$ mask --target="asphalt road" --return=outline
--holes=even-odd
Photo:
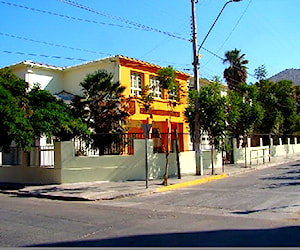
[[[138,197],[133,197],[110,201],[94,202],[79,202],[59,201],[22,197],[14,197],[6,195],[0,195],[0,241],[2,247],[33,246],[159,246],[238,246],[242,247],[257,246],[300,246],[300,162],[289,165],[284,165],[251,172],[200,185],[185,188],[178,190]]]

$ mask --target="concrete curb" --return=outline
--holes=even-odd
[[[175,184],[163,187],[161,187],[156,189],[156,192],[163,192],[177,189],[189,186],[201,184],[216,180],[221,179],[228,177],[228,175],[226,174],[220,174],[222,175],[217,175],[203,178],[185,182]]]
[[[170,191],[190,186],[202,184],[212,181],[253,171],[276,166],[284,164],[288,164],[297,161],[300,155],[289,159],[285,158],[283,159],[279,159],[275,162],[271,162],[264,165],[258,165],[246,168],[241,167],[229,168],[226,173],[217,174],[213,176],[199,177],[195,176],[187,180],[170,180],[170,184],[167,186],[161,186],[161,184],[154,185],[154,184],[147,189],[137,188],[136,183],[130,183],[124,188],[124,183],[119,190],[117,184],[111,187],[109,186],[106,187],[108,191],[114,190],[114,192],[107,192],[102,188],[98,189],[94,184],[86,191],[78,192],[78,189],[82,188],[81,184],[79,188],[75,185],[76,192],[72,192],[72,188],[66,188],[65,192],[46,192],[42,186],[40,191],[36,186],[33,190],[24,188],[17,189],[17,187],[13,186],[13,190],[7,188],[6,186],[4,190],[0,189],[0,193],[26,197],[33,197],[57,200],[74,201],[90,201],[109,200],[118,199],[131,196],[141,196],[156,193]],[[67,190],[70,189],[70,192]]]

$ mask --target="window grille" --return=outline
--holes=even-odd
[[[161,98],[161,94],[160,83],[157,77],[151,76],[150,79],[150,89],[153,94],[154,97],[157,98]]]
[[[134,95],[140,96],[141,95],[142,87],[142,74],[140,73],[132,72],[131,75],[131,94]]]

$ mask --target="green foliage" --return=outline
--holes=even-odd
[[[176,80],[176,74],[175,69],[171,66],[169,65],[168,67],[162,68],[158,70],[157,75],[158,73],[158,78],[162,89],[171,90],[172,90],[176,87],[176,83],[175,78]]]
[[[10,70],[5,68],[0,70],[0,139],[0,147],[2,147],[6,152],[14,139],[17,145],[23,148],[27,147],[32,143],[33,133],[31,125],[28,120],[29,114],[26,109],[26,104],[27,100],[26,95],[26,91],[28,86],[26,82],[16,77]]]
[[[222,138],[224,138],[226,130],[226,114],[225,110],[226,104],[226,98],[221,95],[221,85],[218,83],[212,83],[212,84],[202,87],[199,92],[199,102],[200,106],[199,111],[200,127],[202,131],[207,131],[211,145],[214,145],[215,148],[219,149],[221,145]]]
[[[228,95],[227,98],[228,102],[227,106],[227,110],[228,120],[227,118],[228,126],[228,131],[231,136],[237,137],[243,134],[243,136],[252,132],[255,125],[260,123],[262,119],[263,115],[263,110],[261,106],[257,101],[257,96],[258,94],[256,86],[252,85],[247,85],[242,83],[238,86],[241,92],[232,91],[228,91]]]
[[[297,103],[293,86],[292,82],[287,80],[280,81],[276,83],[271,82],[267,80],[262,80],[256,84],[259,91],[258,100],[260,104],[263,108],[265,112],[262,123],[257,125],[255,129],[256,132],[259,133],[290,134],[294,132],[294,128],[297,127],[294,123],[294,118],[296,114],[297,110]]]
[[[265,80],[267,75],[267,71],[265,67],[265,65],[262,65],[260,66],[254,70],[256,79],[260,80],[258,81]]]
[[[158,79],[160,83],[160,85],[163,90],[167,90],[169,97],[169,98],[173,105],[175,105],[180,102],[180,99],[182,96],[183,91],[181,90],[179,85],[176,81],[176,73],[175,69],[171,66],[167,66],[169,67],[162,68],[157,72],[158,76]]]
[[[238,87],[240,83],[245,83],[247,78],[247,67],[244,65],[248,64],[248,60],[244,59],[245,54],[241,54],[240,55],[241,51],[236,49],[234,50],[225,52],[225,56],[224,63],[230,63],[230,66],[224,70],[224,74],[223,75],[225,79],[230,90],[239,91]]]
[[[191,132],[193,137],[195,132],[195,117],[196,112],[199,113],[199,118],[200,130],[203,134],[205,131],[208,135],[211,146],[211,152],[212,174],[214,174],[214,148],[219,149],[223,146],[223,142],[225,137],[226,129],[226,97],[222,96],[221,91],[222,87],[220,83],[215,82],[208,85],[206,85],[200,88],[199,92],[195,91],[189,92],[189,101],[187,109],[185,111],[185,115],[190,127]],[[196,104],[195,106],[196,101],[200,104],[198,109]]]
[[[88,127],[92,129],[96,133],[111,133],[124,132],[124,127],[123,125],[129,115],[124,105],[123,94],[125,88],[121,86],[119,82],[113,82],[113,75],[103,70],[98,70],[92,74],[88,74],[84,80],[80,84],[83,88],[84,97],[77,96],[72,103],[73,108],[73,112],[78,114],[78,117],[82,117],[86,122]]]
[[[300,136],[300,116],[299,114],[295,114],[291,117],[292,125],[292,130],[296,136],[297,135]]]
[[[195,112],[199,112],[199,118],[200,128],[202,132],[206,131],[212,144],[217,148],[220,148],[221,144],[221,141],[225,134],[226,130],[226,97],[221,95],[221,85],[218,83],[211,83],[213,84],[202,86],[199,92],[194,90],[189,92],[188,106],[185,111],[185,116],[189,124],[192,135],[194,134]],[[199,102],[199,110],[195,110],[195,102],[197,98]]]
[[[61,100],[56,98],[49,92],[45,90],[41,90],[39,86],[35,85],[28,93],[28,105],[30,108],[30,115],[29,119],[33,129],[35,137],[40,137],[45,134],[48,137],[55,136],[57,140],[69,140],[73,137],[83,135],[88,133],[87,127],[80,118],[74,118],[71,111],[70,107]]]
[[[150,114],[150,118],[152,119],[153,118],[152,111],[152,107],[154,100],[154,95],[152,91],[150,91],[150,89],[149,85],[147,85],[142,87],[141,95],[138,99],[139,104],[144,108],[145,113]]]
[[[80,119],[74,119],[68,106],[63,101],[58,100],[45,90],[41,90],[38,86],[34,86],[30,91],[27,91],[28,85],[25,81],[17,77],[9,69],[2,69],[0,72],[0,135],[1,138],[0,145],[4,150],[8,149],[12,142],[15,141],[16,145],[23,149],[27,149],[31,146],[35,139],[43,135],[51,136],[55,136],[59,139],[69,139],[87,131],[84,125]]]
[[[299,114],[300,102],[300,86],[294,86],[295,99],[297,103],[297,109],[298,107],[297,111]]]
[[[189,125],[191,137],[194,138],[195,130],[195,104],[196,100],[198,97],[198,93],[196,90],[192,90],[188,92],[188,103],[187,107],[184,112],[185,118]]]

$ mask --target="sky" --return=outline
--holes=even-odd
[[[70,66],[114,55],[122,55],[163,66],[172,65],[175,69],[193,74],[192,67],[193,56],[191,38],[191,0],[53,0],[0,0],[1,19],[0,38],[0,68],[26,60],[58,66]],[[200,51],[200,77],[208,79],[218,76],[222,78],[224,69],[230,65],[222,63],[226,51],[238,49],[249,62],[247,83],[252,83],[256,81],[254,77],[254,69],[264,64],[269,78],[283,70],[292,68],[300,70],[300,17],[300,0],[243,0],[239,2],[231,2],[226,6]],[[200,45],[225,3],[225,0],[198,0],[196,7],[198,45]]]

